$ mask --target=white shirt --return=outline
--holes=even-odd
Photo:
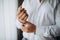
[[[54,8],[46,1],[43,3],[42,4],[35,0],[36,1],[32,0],[34,1],[29,0],[25,0],[22,5],[22,7],[26,9],[28,14],[29,15],[28,20],[29,21],[34,24],[36,25],[36,34],[32,33],[29,33],[23,32],[23,36],[29,40],[52,40],[50,39],[54,40],[52,37],[53,34],[54,38],[55,37],[59,35],[58,33],[60,32],[59,29],[60,31],[59,27],[60,28],[59,24],[60,26],[60,20],[59,22],[60,18],[59,19],[60,16],[57,16],[57,14],[55,20],[54,17],[55,14],[54,13]],[[19,22],[17,26],[21,27],[20,26],[20,24]],[[56,21],[56,25],[55,23]],[[34,4],[35,4],[35,5],[34,6]],[[60,15],[60,14],[59,13],[59,15]],[[52,35],[51,35],[51,34],[52,34]]]

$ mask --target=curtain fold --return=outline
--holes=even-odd
[[[16,21],[16,17],[17,7],[17,0],[0,0],[0,40],[17,40],[17,36],[16,23],[15,25]]]

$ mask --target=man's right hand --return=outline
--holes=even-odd
[[[18,9],[17,14],[16,15],[18,19],[21,23],[25,23],[26,19],[27,21],[28,15],[25,9],[24,8],[23,9],[21,5]]]

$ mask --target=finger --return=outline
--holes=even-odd
[[[25,9],[24,12],[23,10],[19,17],[23,19],[27,14]]]
[[[27,16],[23,19],[26,20],[27,20],[28,16]]]
[[[21,5],[18,9],[18,10],[22,9],[22,7]]]
[[[16,16],[17,17],[20,13],[20,11],[17,11]]]
[[[18,10],[17,15],[19,15],[24,9],[25,8],[19,7]]]
[[[25,9],[23,8],[19,10],[21,11],[19,12],[25,11]]]
[[[26,14],[25,12],[21,18],[23,21],[26,16]]]
[[[22,11],[24,11],[24,8],[20,8],[22,9],[18,10],[17,15],[21,14]]]
[[[26,23],[27,22],[21,19],[18,20],[23,24],[24,24]]]
[[[28,14],[26,13],[24,13],[23,17],[22,15],[22,20],[25,20],[26,21],[28,17]]]
[[[16,13],[20,13],[20,10],[22,10],[22,6],[21,6],[18,8],[18,12]]]
[[[24,10],[22,13],[18,15],[19,20],[23,15],[24,13]]]
[[[19,19],[22,15],[23,17],[24,12],[26,15],[26,10],[22,10],[24,11],[20,12],[20,14],[17,14],[17,16]]]

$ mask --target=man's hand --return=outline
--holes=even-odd
[[[16,15],[18,19],[22,24],[21,28],[22,26],[21,30],[24,32],[29,32],[27,33],[34,32],[36,31],[36,26],[33,24],[27,21],[26,21],[28,17],[28,15],[25,9],[24,8],[23,9],[21,5],[18,9],[17,15]]]
[[[36,26],[33,24],[27,21],[26,20],[25,24],[20,25],[22,26],[22,29],[20,29],[24,32],[31,33],[31,32],[35,32],[36,30]]]
[[[18,11],[16,15],[18,19],[21,23],[25,23],[26,19],[27,21],[28,15],[25,9],[24,8],[23,9],[21,5],[18,9]]]

